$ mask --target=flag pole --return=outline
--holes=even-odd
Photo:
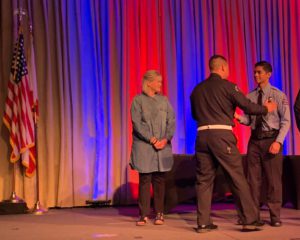
[[[37,99],[34,99],[34,104],[32,108],[32,111],[34,123],[34,128],[35,148],[35,158],[36,178],[36,202],[33,209],[32,208],[31,213],[37,215],[41,215],[48,211],[48,209],[43,207],[40,201],[40,185],[39,170],[38,149],[38,112]],[[30,52],[30,58],[29,60],[32,64],[32,58],[34,58],[33,45],[33,31],[32,24],[30,21],[29,25],[30,45],[30,49],[29,54]],[[32,73],[35,79],[36,77],[36,71],[32,69],[35,69],[35,66],[31,66],[30,66]],[[35,60],[33,64],[34,65],[35,65]]]
[[[12,185],[12,192],[10,197],[8,200],[4,200],[7,202],[14,203],[24,203],[24,200],[17,196],[16,191],[16,180],[17,162],[14,162],[13,165]],[[18,15],[18,23],[17,21],[18,27],[18,32],[21,28],[21,26],[23,15],[26,15],[25,11],[21,8],[16,10],[13,12]]]
[[[26,205],[26,210],[27,208],[26,202],[24,200],[17,196],[16,191],[16,178],[17,166],[17,162],[14,162],[13,165],[12,183],[12,192],[10,197],[8,200],[4,200],[3,202],[8,203],[20,203]],[[26,13],[22,8],[18,8],[18,9],[14,11],[14,15],[18,15],[17,23],[18,27],[18,31],[20,31],[22,27],[21,25],[22,21],[23,15],[26,15]]]
[[[48,209],[43,208],[40,202],[40,190],[39,177],[39,173],[38,154],[38,141],[37,134],[38,130],[37,117],[37,108],[36,103],[35,103],[32,110],[34,117],[34,126],[35,142],[35,146],[36,172],[36,199],[37,199],[34,207],[31,212],[33,214],[37,215],[41,215],[48,211],[46,210]]]

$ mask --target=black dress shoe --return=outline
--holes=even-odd
[[[261,227],[265,225],[265,222],[261,220],[257,221],[256,221],[255,225],[258,227]]]
[[[272,221],[271,224],[272,227],[281,227],[282,226],[282,222],[280,221]]]
[[[259,228],[262,227],[265,223],[262,221],[256,221],[250,224],[244,224],[242,228],[242,232],[247,232],[258,231],[262,230]]]
[[[265,222],[261,220],[259,220],[253,223],[253,224],[258,227],[261,227],[265,225]],[[241,219],[238,219],[237,223],[235,224],[238,225],[245,225]]]
[[[215,230],[219,227],[218,226],[214,224],[211,224],[207,225],[199,225],[197,229],[196,227],[196,232],[200,233],[204,233],[210,231]]]

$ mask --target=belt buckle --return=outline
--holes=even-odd
[[[264,138],[264,135],[262,131],[257,131],[255,134],[256,139],[259,139],[260,140]]]

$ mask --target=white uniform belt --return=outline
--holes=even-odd
[[[197,131],[199,131],[211,129],[221,129],[228,130],[232,130],[232,126],[228,125],[204,125],[206,126],[201,126],[197,128]]]

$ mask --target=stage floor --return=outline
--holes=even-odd
[[[207,233],[196,233],[193,228],[196,227],[196,210],[194,205],[181,205],[177,207],[165,216],[165,225],[161,226],[155,226],[151,220],[146,226],[140,227],[135,226],[135,220],[137,219],[138,211],[136,206],[124,207],[84,208],[56,209],[50,209],[46,214],[39,216],[27,214],[17,215],[0,215],[0,240],[13,240],[17,239],[28,240],[81,240],[104,239],[149,239],[153,240],[160,239],[176,239],[185,240],[190,239],[213,240],[300,240],[300,211],[295,209],[287,208],[282,208],[282,216],[283,226],[278,228],[271,227],[268,223],[264,226],[262,231],[247,233],[240,232],[241,227],[236,224],[236,216],[233,204],[213,204],[212,216],[214,223],[218,225],[220,229]],[[268,210],[262,210],[262,219],[268,221]]]

